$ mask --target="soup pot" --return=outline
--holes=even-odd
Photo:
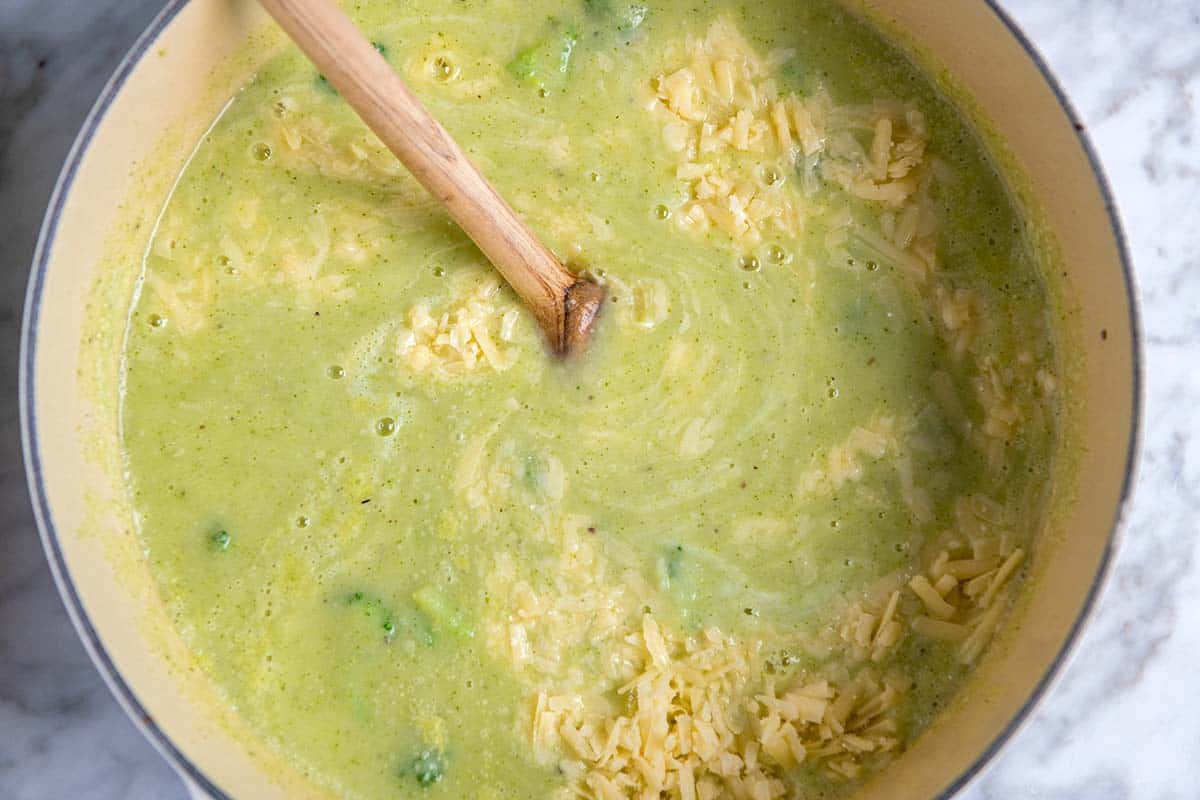
[[[79,634],[115,696],[150,741],[183,776],[197,797],[262,799],[323,796],[293,767],[263,751],[220,701],[171,628],[142,558],[120,482],[117,403],[123,313],[130,303],[139,252],[113,255],[110,232],[117,229],[144,248],[154,220],[129,217],[130,197],[163,198],[170,184],[136,179],[135,166],[155,159],[174,175],[239,77],[229,59],[267,19],[252,0],[173,0],[140,37],[102,93],[68,157],[45,219],[28,289],[21,355],[20,401],[25,461],[36,516],[53,575]],[[1063,465],[1076,476],[1075,498],[1064,503],[1057,534],[1040,544],[1030,587],[1000,646],[993,646],[953,702],[895,763],[862,789],[860,797],[946,798],[968,783],[1015,733],[1062,668],[1086,621],[1112,562],[1115,539],[1128,498],[1138,433],[1140,352],[1131,272],[1111,199],[1082,127],[1039,57],[1005,15],[985,0],[933,3],[922,0],[852,0],[852,10],[882,25],[920,62],[966,92],[970,114],[989,121],[1025,180],[1023,186],[1060,248],[1079,375],[1070,403],[1079,409],[1077,443]],[[108,325],[97,323],[96,308],[110,309]]]

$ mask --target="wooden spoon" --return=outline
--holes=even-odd
[[[603,287],[570,273],[536,237],[470,161],[467,156],[333,0],[259,0],[263,6],[377,136],[444,207],[514,289],[535,316],[554,353],[567,356],[583,352],[605,295]]]

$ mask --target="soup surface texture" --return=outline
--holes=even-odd
[[[897,756],[942,707],[1005,619],[1043,517],[1056,432],[1055,357],[1045,293],[1022,220],[975,134],[921,73],[861,22],[816,2],[361,0],[347,10],[552,250],[609,288],[594,347],[576,364],[550,359],[530,318],[469,242],[292,46],[270,53],[198,145],[161,212],[130,319],[124,359],[123,442],[140,537],[172,618],[198,662],[260,738],[332,795],[354,798],[840,797]]]

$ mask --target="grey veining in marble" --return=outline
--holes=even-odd
[[[1003,0],[1002,5],[1015,17],[1055,70],[1086,123],[1110,177],[1129,236],[1143,303],[1147,353],[1146,432],[1134,511],[1111,582],[1073,663],[1032,720],[989,770],[963,796],[972,800],[1047,798],[1055,800],[1181,800],[1200,797],[1200,461],[1200,435],[1193,433],[1200,404],[1200,5],[1195,0]],[[28,265],[41,216],[60,164],[83,117],[111,70],[163,0],[0,0],[0,398],[0,736],[0,800],[183,798],[184,788],[112,700],[77,641],[50,581],[28,506],[20,462],[15,400],[17,331]]]

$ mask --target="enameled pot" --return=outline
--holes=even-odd
[[[129,240],[145,244],[154,220],[133,218],[121,204],[140,193],[160,201],[169,185],[137,180],[137,165],[152,159],[176,171],[236,80],[227,60],[267,20],[252,0],[172,0],[133,47],[97,101],[68,158],[45,219],[29,283],[21,353],[21,415],[28,482],[50,566],[74,623],[97,666],[129,715],[201,798],[322,797],[293,767],[261,752],[233,714],[223,707],[169,625],[140,554],[120,485],[115,391],[122,332],[117,324],[97,325],[99,310],[128,308],[137,252],[114,253],[110,231],[122,229]],[[861,799],[949,797],[973,778],[1015,733],[1064,665],[1106,577],[1129,492],[1139,428],[1140,356],[1136,310],[1129,263],[1111,198],[1085,133],[1044,64],[1012,23],[986,0],[848,0],[851,6],[911,42],[916,59],[934,65],[973,98],[974,112],[992,125],[1026,179],[1024,188],[1060,247],[1080,373],[1070,400],[1079,409],[1077,446],[1063,464],[1077,475],[1054,534],[1039,545],[1031,588],[1000,646],[993,647],[957,699],[896,763],[862,790]],[[224,96],[212,86],[221,74],[227,79]]]

